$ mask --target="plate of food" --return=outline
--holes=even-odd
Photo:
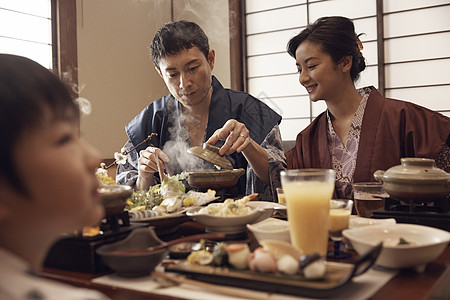
[[[211,203],[204,207],[194,207],[187,210],[186,214],[194,220],[204,225],[207,232],[223,232],[229,234],[239,233],[247,231],[246,225],[255,223],[263,220],[269,217],[273,214],[273,208],[250,207],[246,205],[250,200],[256,198],[257,194],[252,194],[239,199],[227,199],[221,203]]]
[[[199,192],[192,190],[186,192],[185,186],[181,180],[186,179],[187,174],[182,173],[174,176],[166,176],[161,184],[154,185],[147,190],[135,191],[128,200],[126,208],[130,217],[130,222],[146,223],[154,227],[158,234],[172,232],[176,230],[176,226],[190,219],[186,214],[187,208],[198,207],[210,203],[220,198],[216,196],[216,191],[211,189],[206,192]]]
[[[152,200],[157,197],[153,191],[141,191],[133,193],[132,198],[134,197],[139,199],[138,201],[128,200],[133,203],[146,203],[143,205],[130,205],[128,209],[129,210],[130,220],[134,222],[145,222],[157,218],[180,215],[185,213],[189,207],[200,207],[219,199],[221,197],[215,197],[215,190],[207,190],[209,191],[204,193],[192,191],[174,196],[158,201]]]

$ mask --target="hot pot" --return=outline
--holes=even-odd
[[[450,193],[450,174],[434,166],[434,160],[425,158],[401,158],[401,165],[392,167],[386,171],[378,170],[374,172],[375,179],[383,183],[385,191],[393,198],[404,201],[413,201],[418,203],[431,202],[447,197]]]
[[[204,189],[218,189],[230,187],[237,185],[238,180],[246,171],[242,168],[230,170],[212,171],[188,171],[188,184],[192,187]]]

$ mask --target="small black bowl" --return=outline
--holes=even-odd
[[[146,252],[130,254],[113,254],[114,251],[123,250],[136,250],[155,246],[163,243],[156,234],[153,227],[135,228],[125,239],[115,243],[104,245],[98,248],[96,252],[102,259],[105,264],[111,269],[116,272],[118,276],[127,277],[140,277],[149,275],[160,262],[166,257],[168,250],[167,248]]]
[[[169,257],[172,259],[183,259],[189,256],[189,255],[193,250],[192,251],[192,246],[195,244],[191,242],[183,242],[185,243],[181,243],[171,246],[169,249]]]

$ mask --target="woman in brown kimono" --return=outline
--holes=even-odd
[[[286,153],[288,169],[311,168],[333,168],[336,172],[336,197],[341,198],[352,198],[352,182],[374,181],[373,174],[376,170],[385,170],[399,164],[402,157],[419,157],[435,159],[437,166],[450,172],[450,118],[409,102],[385,98],[372,86],[356,90],[354,83],[366,66],[364,58],[361,53],[362,45],[355,31],[352,21],[343,17],[322,17],[288,42],[288,53],[295,58],[301,84],[306,88],[311,101],[325,100],[328,109],[321,114],[305,129],[298,134],[295,147]]]

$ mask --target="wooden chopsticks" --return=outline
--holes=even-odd
[[[255,293],[256,292],[244,290],[239,290],[229,287],[212,284],[190,279],[184,278],[186,277],[168,275],[164,273],[156,272],[152,272],[151,276],[159,277],[171,281],[181,284],[188,284],[208,289],[222,294],[249,299],[256,300],[272,299],[269,293],[264,295],[260,293],[256,296]]]
[[[163,181],[166,175],[165,172],[166,171],[169,176],[174,176],[168,167],[166,162],[162,160],[161,160],[163,164],[161,168],[161,166],[159,157],[157,153],[155,151],[156,158],[156,162],[158,170],[158,171],[160,175],[161,182]]]
[[[165,176],[164,170],[161,167],[159,161],[159,157],[157,153],[155,151],[156,160],[157,168],[160,176],[161,182],[164,180]]]

